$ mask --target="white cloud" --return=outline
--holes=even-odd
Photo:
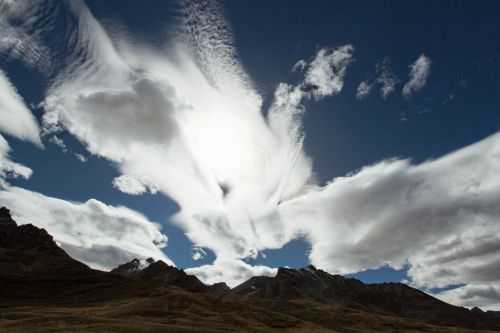
[[[25,104],[21,96],[17,92],[3,71],[0,68],[0,132],[11,135],[23,140],[27,140],[41,146],[41,142],[39,136],[39,127],[37,121]]]
[[[23,165],[13,162],[9,157],[10,148],[6,140],[0,134],[0,205],[9,207],[13,213],[14,217],[19,224],[32,223],[47,230],[55,239],[70,255],[94,268],[107,270],[134,258],[144,258],[153,257],[173,264],[160,249],[166,245],[167,237],[161,233],[158,226],[146,219],[143,215],[124,207],[117,207],[109,206],[92,198],[84,203],[76,203],[46,196],[42,194],[11,186],[7,182],[8,178],[22,177],[28,179],[32,173],[31,169]]]
[[[471,308],[474,307],[479,307],[484,310],[500,311],[500,284],[497,282],[492,284],[471,284],[463,286],[439,293],[440,294],[434,295],[452,304],[459,304],[463,306]]]
[[[217,258],[215,264],[205,267],[209,275],[220,275],[219,269],[227,269],[232,284],[252,274],[271,273],[269,268],[254,268],[242,262],[241,258],[254,257],[263,249],[280,247],[296,236],[296,229],[277,219],[277,206],[306,191],[314,183],[311,160],[304,154],[301,116],[304,111],[303,101],[310,98],[319,99],[341,92],[347,68],[352,61],[352,45],[321,49],[305,67],[304,80],[296,86],[281,84],[275,94],[276,99],[266,119],[261,110],[261,99],[252,87],[252,83],[239,63],[231,42],[231,30],[214,4],[203,12],[195,2],[189,3],[188,34],[175,41],[179,44],[168,52],[161,53],[121,40],[112,42],[106,32],[83,4],[69,6],[69,15],[74,15],[79,32],[66,31],[73,45],[66,58],[67,67],[60,68],[44,102],[44,134],[66,130],[84,144],[90,152],[114,161],[125,178],[118,178],[114,184],[122,190],[141,194],[146,188],[155,188],[176,200],[182,209],[172,221],[183,228],[193,244],[213,250]],[[81,247],[88,256],[76,250],[71,233],[66,224],[64,229],[53,231],[69,251],[87,261],[111,245],[106,242]],[[22,207],[21,212],[29,211],[28,207]],[[207,281],[217,279],[206,275]]]
[[[403,95],[407,97],[412,96],[419,91],[426,85],[431,69],[431,60],[423,53],[414,63],[409,66],[410,68],[409,81],[403,86]]]
[[[41,0],[23,1],[0,0],[0,31],[2,31],[0,38],[0,54],[11,59],[20,59],[32,67],[47,70],[48,60],[49,56],[47,50],[40,41],[39,29],[33,29],[34,26],[43,27],[47,25],[48,19],[41,24],[37,20],[39,12],[43,6],[53,6],[57,3],[51,0],[43,2]]]
[[[130,194],[133,195],[137,195],[144,194],[148,190],[146,186],[144,186],[141,182],[134,178],[129,176],[123,175],[119,177],[118,177],[113,180],[113,187],[114,187],[124,193]]]
[[[397,269],[409,265],[409,276],[414,286],[427,288],[444,287],[453,284],[497,283],[498,277],[499,234],[500,226],[497,222],[500,217],[500,207],[497,202],[500,195],[500,181],[497,176],[500,171],[500,133],[433,161],[429,161],[414,166],[407,160],[388,160],[363,168],[357,173],[333,180],[330,184],[281,205],[279,212],[280,218],[293,225],[309,239],[312,245],[310,256],[312,263],[331,272],[346,273],[388,265]]]
[[[31,176],[32,170],[25,166],[18,163],[12,161],[9,156],[9,153],[11,149],[7,141],[0,134],[0,190],[8,185],[5,180],[8,178],[16,178],[21,177],[27,179]]]
[[[168,85],[161,85],[149,79],[140,79],[132,82],[128,89],[119,90],[85,91],[77,94],[74,99],[61,101],[59,97],[53,97],[46,100],[44,106],[52,115],[44,119],[47,127],[51,126],[47,119],[55,120],[87,144],[89,151],[119,161],[137,146],[143,144],[155,145],[159,143],[167,144],[169,140],[177,131],[176,124],[171,114],[182,107],[173,104],[174,92]]]
[[[317,99],[339,93],[343,87],[345,75],[348,67],[353,60],[352,52],[355,50],[351,45],[346,45],[335,49],[327,48],[320,49],[313,60],[308,65],[305,75],[304,83],[312,88],[312,95]]]
[[[182,227],[193,244],[211,249],[221,262],[256,256],[263,249],[280,247],[295,236],[286,225],[273,219],[277,205],[299,194],[313,182],[312,165],[302,148],[303,139],[301,117],[304,110],[302,103],[305,99],[318,99],[341,92],[347,67],[352,61],[353,46],[321,49],[306,67],[304,81],[295,86],[283,84],[276,91],[276,99],[266,119],[261,109],[262,102],[238,61],[229,41],[232,37],[223,17],[219,17],[215,7],[191,18],[189,33],[200,33],[194,38],[181,36],[171,51],[163,53],[120,40],[112,42],[105,31],[83,5],[71,8],[81,29],[78,35],[68,32],[76,49],[88,48],[89,52],[70,52],[66,61],[69,67],[61,69],[44,102],[44,134],[55,133],[65,130],[82,142],[90,152],[114,161],[124,177],[115,180],[115,186],[128,193],[142,193],[147,189],[156,189],[174,199],[182,208],[172,221]],[[196,3],[190,3],[195,12],[199,9]],[[83,60],[77,54],[89,54]],[[225,31],[219,39],[220,28]]]
[[[256,251],[253,241],[245,240],[242,245],[237,244],[252,229],[249,223],[243,228],[237,228],[240,221],[226,218],[225,202],[235,201],[238,206],[248,196],[258,196],[269,189],[252,188],[270,166],[277,177],[280,166],[272,166],[277,162],[265,163],[276,158],[272,152],[281,146],[269,130],[260,110],[260,99],[241,75],[237,61],[230,66],[232,51],[220,48],[213,54],[202,54],[198,57],[181,47],[167,55],[118,41],[113,44],[104,30],[82,3],[71,5],[69,15],[73,15],[79,32],[67,31],[73,46],[55,79],[44,103],[44,132],[48,134],[66,130],[86,145],[89,152],[113,160],[124,175],[150,189],[157,189],[170,195],[181,204],[183,209],[178,219],[189,236],[222,252],[227,250],[230,257],[237,253],[245,256]],[[210,242],[210,238],[217,239],[219,235],[213,233],[228,220],[232,221],[219,241]],[[198,226],[199,219],[206,221],[205,216],[214,216],[214,220]],[[234,159],[243,151],[248,151],[247,159]],[[230,190],[229,197],[223,198],[223,186]],[[107,244],[96,244],[91,253],[95,253],[97,245],[101,251]],[[194,59],[202,59],[205,64],[201,69]],[[254,170],[255,163],[261,165],[261,169]],[[58,236],[63,237],[66,230],[61,230]],[[212,41],[197,39],[201,44]],[[219,66],[222,71],[213,71],[215,66]],[[242,171],[240,163],[248,165]],[[121,45],[120,53],[114,45]],[[248,221],[245,213],[240,217]],[[239,208],[233,210],[241,215]],[[125,184],[121,178],[120,186]]]
[[[213,250],[219,260],[237,260],[247,257],[255,257],[260,249],[279,248],[293,237],[284,224],[275,222],[272,218],[276,205],[300,193],[312,180],[311,162],[302,150],[301,115],[303,111],[302,101],[311,97],[318,98],[336,94],[341,90],[347,66],[350,62],[352,47],[346,46],[335,49],[322,49],[309,64],[304,81],[296,86],[283,84],[276,92],[276,100],[266,119],[261,111],[261,100],[238,64],[224,38],[220,41],[205,29],[194,40],[196,47],[188,48],[180,46],[165,54],[122,41],[111,42],[108,36],[87,10],[79,9],[80,25],[86,24],[88,35],[83,36],[97,56],[73,60],[86,66],[72,66],[70,57],[71,76],[65,68],[44,102],[44,128],[46,133],[66,130],[82,142],[90,152],[114,161],[125,178],[117,178],[115,185],[128,192],[140,193],[147,188],[160,190],[178,202],[182,210],[172,220],[183,228],[193,243]],[[205,44],[219,43],[212,53],[206,53]],[[199,23],[191,22],[195,32]],[[195,59],[203,59],[201,68]]]
[[[233,46],[235,43],[230,23],[225,18],[223,5],[219,2],[215,1],[185,1],[182,9],[184,16],[183,26],[179,29],[188,32],[181,36],[179,41],[175,41],[171,44],[178,42],[188,48],[193,49],[201,70],[208,78],[211,84],[213,85],[225,95],[229,94],[236,98],[241,97],[245,100],[251,99],[251,103],[260,103],[260,97],[254,90],[254,84],[249,76],[241,64],[236,50]]]
[[[202,282],[209,285],[221,282],[225,282],[228,286],[232,288],[254,276],[275,276],[277,271],[278,270],[264,266],[252,266],[240,260],[224,260],[216,259],[214,263],[210,265],[205,265],[194,268],[190,268],[185,270],[188,274],[196,275]]]
[[[367,81],[362,81],[359,85],[356,92],[356,98],[359,99],[363,99],[367,97],[370,93],[373,87],[373,84]]]
[[[8,187],[0,192],[0,205],[9,207],[13,214],[14,219],[20,224],[31,223],[48,231],[60,245],[64,249],[74,258],[83,262],[96,269],[108,270],[134,258],[145,258],[152,257],[173,264],[160,249],[166,245],[167,237],[159,231],[159,226],[151,222],[141,214],[125,207],[109,206],[93,198],[83,203],[66,201],[16,187]]]

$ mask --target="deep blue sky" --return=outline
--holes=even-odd
[[[297,79],[290,69],[299,59],[309,59],[320,47],[352,44],[355,48],[355,61],[348,70],[343,91],[337,96],[309,104],[305,121],[306,151],[313,159],[318,178],[322,183],[388,157],[407,157],[417,162],[437,157],[477,141],[498,131],[500,127],[498,95],[500,91],[500,40],[498,15],[500,3],[490,2],[427,1],[419,4],[391,1],[374,2],[294,1],[227,1],[224,7],[233,29],[236,45],[241,61],[268,104],[278,82],[293,82]],[[69,200],[84,201],[92,197],[110,204],[127,206],[143,213],[154,221],[162,222],[169,237],[168,256],[183,268],[212,261],[212,254],[197,262],[192,261],[190,243],[179,229],[167,223],[168,218],[177,208],[173,202],[167,202],[162,195],[129,196],[111,188],[111,180],[119,174],[109,161],[91,156],[86,164],[69,157],[52,144],[42,151],[31,145],[9,138],[15,160],[33,168],[35,172],[30,180],[13,182],[29,189]],[[131,33],[158,44],[163,41],[175,14],[176,7],[166,1],[142,1],[139,8],[136,1],[92,1],[87,2],[94,15],[112,29],[126,28]],[[390,57],[393,71],[402,81],[393,95],[384,101],[374,92],[365,100],[356,100],[355,95],[358,84],[373,75],[375,67],[385,57]],[[0,63],[28,103],[38,104],[42,97],[43,81],[18,63],[4,61]],[[308,245],[304,240],[292,242],[280,250],[266,251],[266,257],[251,262],[275,266],[302,266],[307,264]],[[408,76],[409,66],[423,52],[432,60],[432,71],[426,87],[410,100],[401,96],[401,89]],[[405,274],[385,268],[356,275],[366,281],[401,280]],[[72,151],[85,154],[85,148],[68,135],[63,137]],[[450,93],[455,98],[448,100]]]

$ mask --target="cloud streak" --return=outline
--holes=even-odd
[[[48,71],[49,58],[48,49],[42,44],[40,31],[47,22],[40,22],[38,19],[44,11],[49,12],[54,11],[56,2],[52,1],[43,2],[38,0],[32,1],[20,1],[0,0],[0,31],[2,31],[0,38],[0,55],[10,60],[20,60],[33,68],[43,71]]]
[[[11,149],[8,143],[3,136],[0,135],[0,190],[8,186],[7,179],[10,178],[16,178],[20,177],[26,179],[28,179],[32,174],[32,170],[26,166],[12,161],[9,155]]]
[[[25,104],[21,96],[17,92],[4,72],[0,68],[0,132],[11,135],[22,140],[30,141],[36,145],[41,146],[41,141],[39,135],[40,130],[37,121],[31,112]]]

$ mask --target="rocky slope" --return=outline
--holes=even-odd
[[[272,332],[276,331],[297,332],[476,332],[480,330],[500,331],[500,319],[497,314],[477,310],[471,311],[444,303],[420,291],[399,283],[391,283],[367,285],[357,280],[329,274],[312,266],[301,269],[279,269],[276,277],[255,277],[231,290],[224,284],[206,286],[195,277],[160,261],[136,259],[109,272],[96,271],[73,259],[60,248],[46,231],[31,225],[17,225],[6,208],[0,210],[0,332],[240,332]]]

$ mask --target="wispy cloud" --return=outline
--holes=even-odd
[[[88,161],[87,156],[86,158],[83,154],[77,153],[74,154],[74,155],[80,162],[84,163]]]
[[[410,65],[410,69],[409,78],[408,82],[404,85],[403,90],[403,96],[407,97],[411,97],[422,89],[426,84],[431,71],[431,60],[423,53],[414,63]]]
[[[20,1],[0,0],[0,31],[2,31],[0,38],[0,54],[9,59],[21,60],[26,64],[41,71],[45,71],[49,70],[48,65],[50,56],[47,49],[40,40],[40,35],[42,28],[46,25],[48,21],[42,22],[45,24],[37,24],[40,10],[44,8],[49,12],[55,9],[56,1],[42,1],[38,0],[28,1]],[[35,25],[39,29],[32,29]]]
[[[395,91],[396,86],[400,81],[396,75],[393,72],[390,65],[391,65],[389,58],[384,58],[381,63],[377,64],[376,70],[378,75],[376,81],[380,86],[380,94],[383,99],[385,99],[391,94]]]
[[[0,68],[0,132],[11,135],[23,140],[27,140],[40,146],[42,145],[39,135],[40,130],[37,121],[31,112],[25,104],[21,96],[17,92],[4,72]]]
[[[56,135],[49,137],[48,141],[53,144],[60,148],[62,151],[66,153],[68,150],[67,146],[66,145],[62,139]]]
[[[304,60],[300,60],[296,62],[292,68],[292,72],[300,72],[304,71],[304,70],[307,66],[307,62]]]
[[[356,96],[357,99],[363,99],[367,97],[371,92],[375,86],[380,86],[380,96],[385,99],[394,92],[396,87],[400,82],[398,78],[394,73],[391,68],[391,63],[389,58],[384,58],[381,62],[376,65],[376,75],[375,79],[362,81],[359,85],[357,89]]]
[[[362,81],[357,88],[356,94],[356,98],[359,99],[363,99],[367,97],[370,94],[373,87],[373,83],[371,83],[368,81]]]

